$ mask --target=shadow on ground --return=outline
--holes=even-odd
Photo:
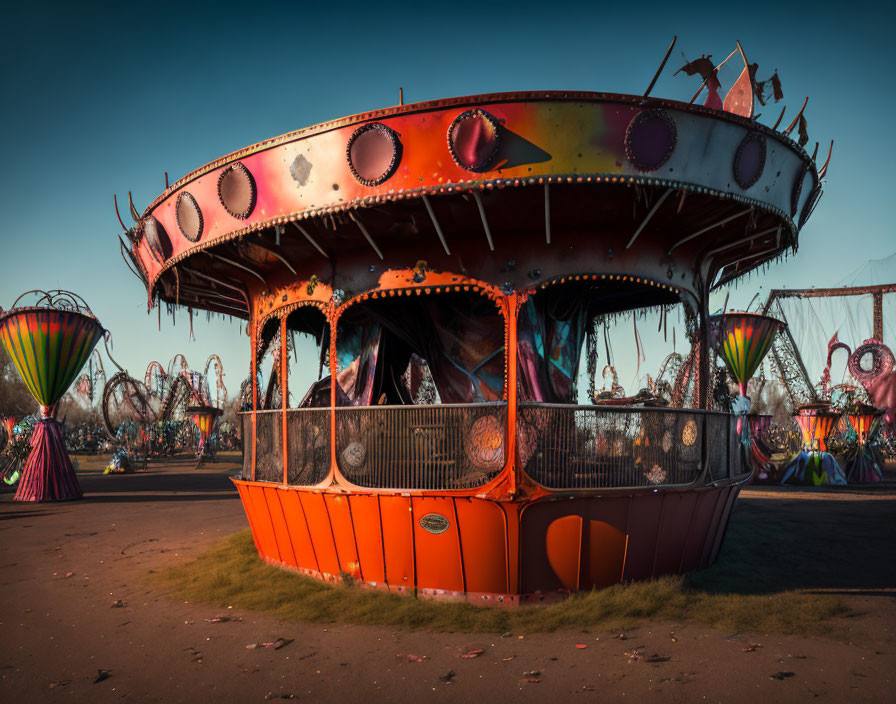
[[[896,596],[896,562],[892,558],[891,530],[896,523],[896,495],[892,491],[845,495],[829,492],[770,493],[750,491],[736,502],[722,550],[715,565],[708,569],[688,575],[687,582],[691,588],[712,593],[762,594],[795,589],[814,591],[861,593],[878,596]]]

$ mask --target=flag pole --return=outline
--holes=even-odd
[[[647,97],[653,88],[660,75],[664,68],[677,40],[677,35],[674,35],[671,43],[660,65],[647,89],[643,95],[643,97]]]

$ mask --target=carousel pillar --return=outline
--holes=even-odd
[[[517,325],[519,309],[526,300],[516,292],[505,298],[505,312],[507,332],[507,341],[505,359],[505,363],[507,371],[507,426],[505,446],[505,460],[510,467],[509,484],[509,493],[515,496],[519,482],[519,474],[520,469],[516,460],[516,424],[518,392]]]
[[[280,317],[280,371],[281,397],[281,419],[282,421],[281,448],[283,467],[283,484],[287,484],[288,478],[288,453],[287,430],[288,390],[288,358],[287,333],[286,316]]]
[[[710,336],[708,293],[705,286],[700,283],[699,322],[699,338],[698,367],[698,407],[704,410],[709,410],[709,358]]]
[[[327,320],[330,327],[329,346],[330,374],[330,410],[329,414],[330,432],[330,441],[331,475],[335,476],[339,472],[336,460],[337,434],[336,405],[337,391],[336,391],[338,367],[337,342],[338,310],[331,304],[327,312]]]
[[[708,372],[710,335],[708,300],[708,293],[707,288],[701,280],[698,284],[700,298],[698,302],[698,338],[696,342],[698,346],[697,381],[695,392],[696,396],[696,406],[701,409],[709,410],[709,394],[708,385],[710,376]],[[704,414],[702,420],[702,450],[703,464],[701,476],[701,481],[705,483],[710,475],[709,457],[710,435],[708,431],[708,416]]]
[[[258,399],[257,366],[258,362],[257,355],[257,328],[253,315],[248,324],[251,349],[250,359],[252,391],[252,413],[250,417],[251,437],[251,447],[248,449],[252,452],[251,459],[251,478],[254,482],[256,478],[256,454],[255,450],[256,440],[257,418],[256,413],[258,409]],[[244,442],[244,453],[248,447]]]

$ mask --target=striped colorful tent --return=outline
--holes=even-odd
[[[720,315],[712,316],[711,320],[717,331],[717,346],[718,352],[738,382],[741,395],[745,395],[747,384],[768,352],[776,334],[784,327],[784,323],[774,318],[758,314],[739,312],[728,312]]]
[[[50,307],[15,308],[0,316],[0,340],[32,395],[41,405],[41,421],[36,424],[30,440],[32,448],[22,473],[15,499],[30,502],[79,498],[82,493],[70,459],[66,451],[61,426],[53,417],[55,405],[69,388],[104,333],[102,326],[94,317],[78,310]],[[53,300],[53,294],[44,294],[46,300]]]

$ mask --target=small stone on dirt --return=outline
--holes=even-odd
[[[796,674],[793,672],[783,671],[781,672],[774,673],[770,675],[770,679],[779,680],[783,680],[794,676]]]

